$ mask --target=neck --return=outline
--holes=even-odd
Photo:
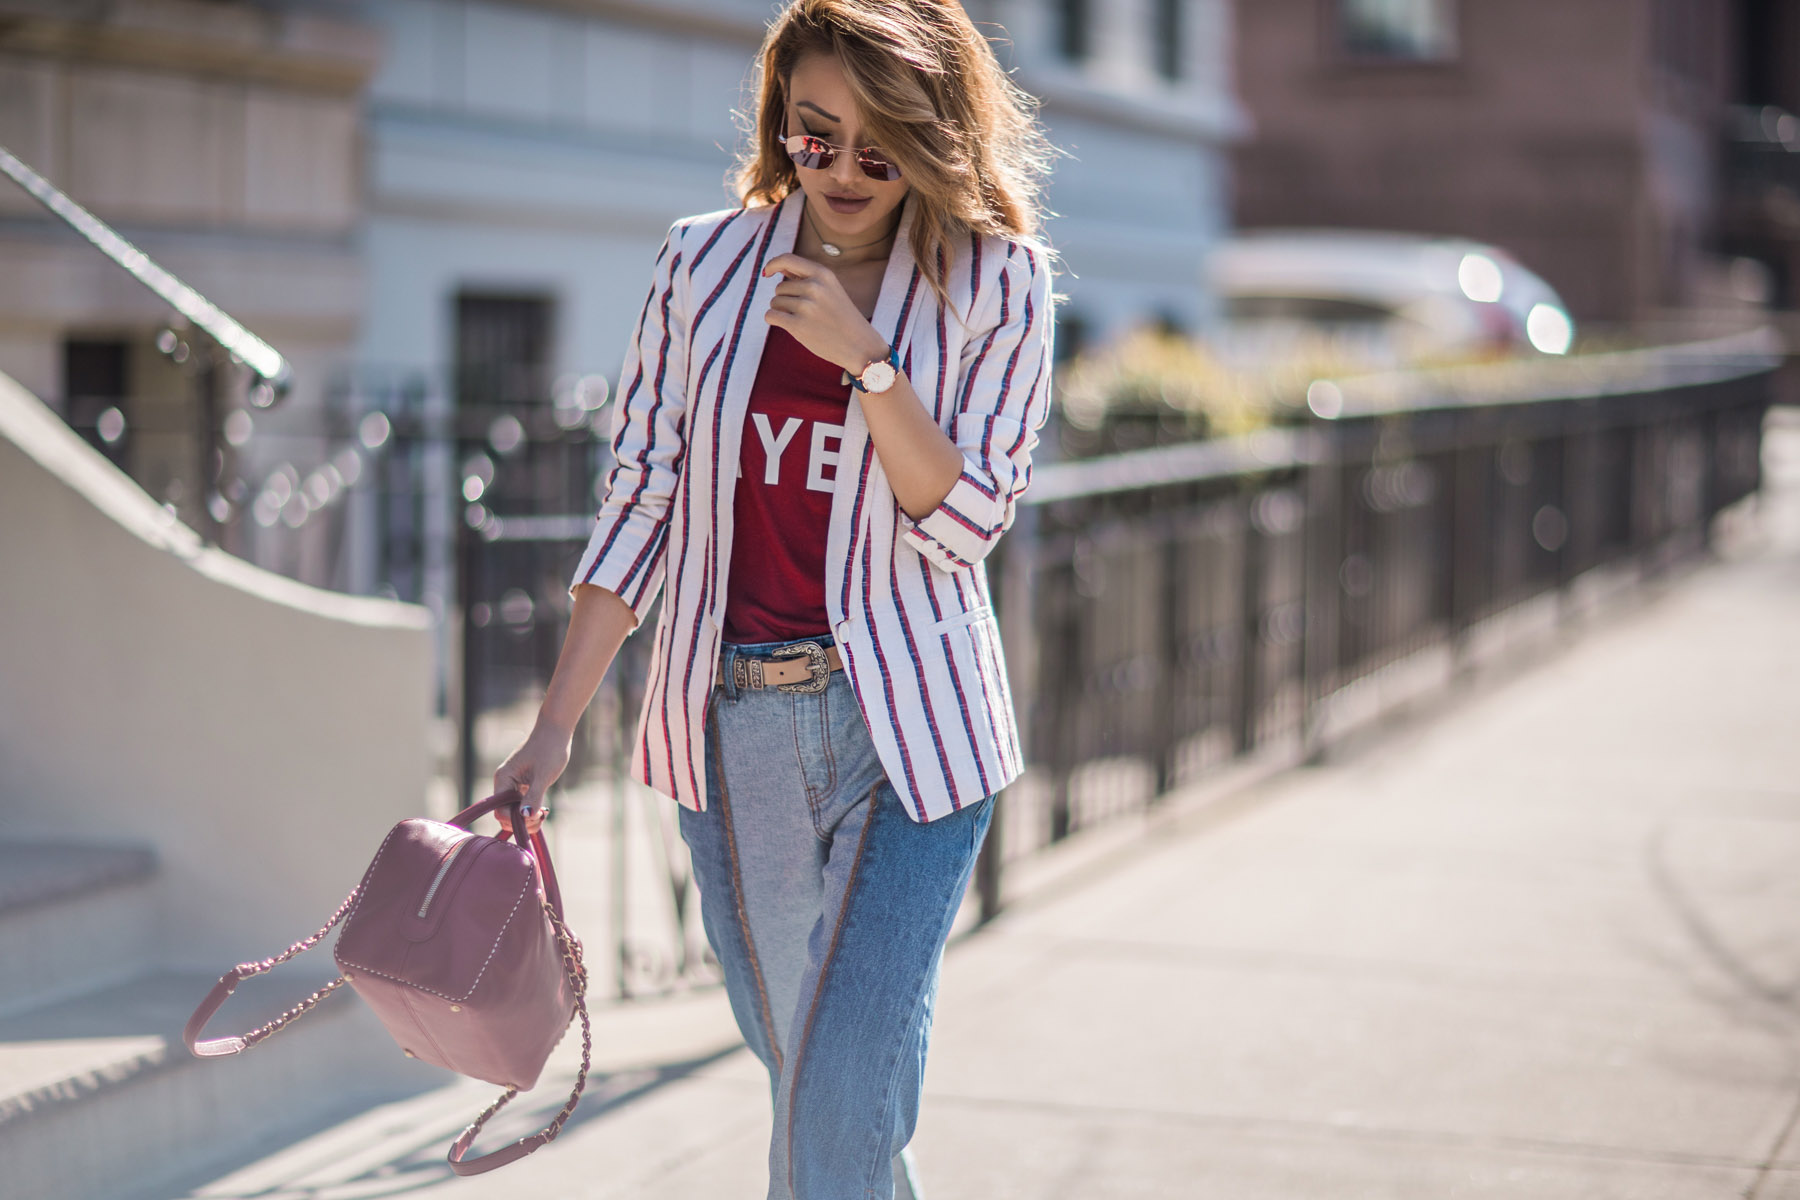
[[[865,233],[859,236],[840,239],[823,228],[814,217],[810,201],[803,199],[804,207],[800,241],[796,248],[804,256],[837,268],[886,259],[890,255],[903,208],[898,205],[888,222],[885,232],[878,234]],[[827,242],[839,248],[839,254],[832,255],[822,249]]]

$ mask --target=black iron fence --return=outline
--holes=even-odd
[[[1706,545],[1714,516],[1758,488],[1761,430],[1780,350],[1770,337],[1754,334],[1691,346],[1313,384],[1305,425],[1076,462],[1044,464],[990,566],[1026,740],[1027,773],[1006,791],[978,874],[983,917],[999,910],[1008,865],[1112,816],[1157,805],[1172,790],[1272,746],[1302,756],[1328,739],[1348,695],[1390,667],[1435,653],[1454,663],[1469,660],[1484,631],[1535,602],[1570,606],[1582,582],[1612,568],[1638,578]],[[450,379],[362,374],[337,388],[320,427],[293,434],[309,450],[259,472],[237,473],[234,453],[252,434],[247,412],[272,405],[288,379],[281,357],[0,148],[0,168],[179,314],[158,345],[178,363],[194,362],[201,445],[198,489],[209,534],[238,549],[256,528],[307,535],[314,575],[329,585],[427,603],[439,616],[443,700],[456,721],[455,775],[461,796],[472,796],[496,761],[480,747],[484,716],[530,711],[552,668],[569,614],[566,585],[593,521],[595,483],[607,469],[605,383],[596,377],[554,381],[470,354]],[[626,771],[649,639],[631,638],[579,731],[566,783],[607,778],[619,798],[613,840],[614,950],[622,994],[661,989],[694,975],[690,877],[665,822],[660,823],[669,944],[648,948],[628,917]],[[1784,125],[1755,149],[1758,166],[1790,183],[1794,140]]]
[[[1533,603],[1572,608],[1581,582],[1609,570],[1628,580],[1652,575],[1707,544],[1712,518],[1758,488],[1761,429],[1778,348],[1761,334],[1693,346],[1314,385],[1310,422],[1232,440],[1174,445],[1101,459],[1041,465],[1014,527],[989,560],[1026,741],[1027,775],[1006,791],[979,875],[982,916],[999,911],[1007,866],[1111,817],[1155,806],[1171,791],[1254,753],[1298,760],[1331,737],[1359,683],[1434,653],[1454,666],[1473,657],[1484,633]],[[500,475],[489,486],[493,506],[468,504],[461,519],[463,778],[480,780],[470,741],[478,715],[491,705],[529,701],[548,674],[568,611],[563,590],[592,518],[555,515],[499,499]],[[610,777],[624,806],[624,773],[649,641],[634,638],[584,723],[569,781]],[[692,945],[682,901],[690,884],[677,854],[667,860],[674,927],[657,973],[620,971],[621,991],[658,990],[682,979],[678,949]],[[620,963],[648,953],[619,913]],[[625,872],[622,815],[614,871]],[[495,687],[499,661],[510,655],[506,687]]]
[[[990,560],[1027,740],[1028,775],[1008,794],[980,876],[985,917],[999,910],[1005,864],[1118,812],[1155,804],[1172,789],[1276,742],[1303,757],[1329,736],[1339,703],[1359,682],[1428,651],[1466,662],[1484,629],[1535,600],[1570,606],[1578,582],[1610,567],[1640,578],[1707,544],[1713,517],[1759,487],[1761,430],[1779,350],[1768,335],[1754,334],[1694,346],[1313,385],[1311,424],[1229,441],[1167,447],[1041,469],[1018,522]]]

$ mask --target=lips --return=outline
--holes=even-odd
[[[860,212],[871,202],[872,197],[839,196],[827,193],[825,197],[828,204],[835,213],[852,214]]]

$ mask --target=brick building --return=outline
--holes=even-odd
[[[1462,0],[1238,0],[1237,90],[1254,126],[1235,157],[1235,216],[1244,227],[1306,225],[1395,229],[1476,237],[1506,247],[1561,291],[1577,316],[1591,322],[1641,322],[1697,301],[1708,288],[1708,257],[1722,250],[1768,260],[1781,297],[1800,224],[1763,221],[1734,240],[1721,225],[1741,155],[1727,151],[1746,106],[1800,109],[1800,0],[1513,0],[1505,5]],[[1800,162],[1800,134],[1786,149]]]

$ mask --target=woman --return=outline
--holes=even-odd
[[[982,560],[1011,521],[1049,401],[1052,334],[1049,252],[1034,236],[1047,150],[1030,110],[956,0],[794,0],[773,23],[763,48],[754,138],[736,178],[745,207],[681,220],[669,230],[621,375],[612,469],[597,524],[574,577],[571,626],[534,730],[495,776],[535,805],[567,763],[572,730],[621,643],[664,591],[632,774],[678,802],[701,893],[703,920],[746,1041],[769,1069],[774,1105],[769,1196],[813,1200],[892,1196],[913,1186],[905,1146],[914,1130],[941,952],[991,816],[992,796],[1022,769],[1019,741]]]

